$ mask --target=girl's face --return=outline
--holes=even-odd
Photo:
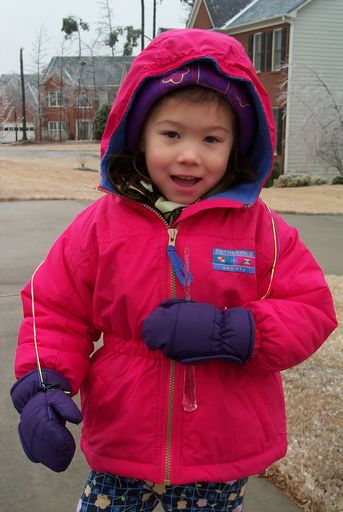
[[[142,134],[141,149],[145,154],[146,164],[152,181],[167,200],[185,204],[192,204],[214,187],[224,177],[234,140],[234,115],[229,106],[215,100],[202,102],[195,102],[188,98],[168,97],[163,99],[153,108],[148,117]]]

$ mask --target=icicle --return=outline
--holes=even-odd
[[[184,387],[182,404],[184,411],[191,412],[197,409],[198,407],[196,393],[196,386],[195,365],[186,365],[184,372]]]

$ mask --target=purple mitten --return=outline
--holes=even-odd
[[[72,435],[65,426],[66,420],[77,424],[82,421],[82,415],[75,403],[66,393],[70,393],[70,385],[64,377],[51,370],[42,370],[45,387],[40,386],[38,371],[34,371],[19,379],[11,389],[11,397],[15,407],[21,415],[21,419],[18,429],[21,442],[24,450],[29,459],[34,462],[40,462],[56,472],[64,471],[69,465],[75,452],[75,442]]]
[[[152,350],[160,349],[164,355],[181,363],[192,364],[215,360],[219,360],[243,364],[250,358],[253,350],[255,338],[255,325],[252,313],[244,308],[234,308],[222,311],[210,304],[193,302],[182,299],[171,299],[161,303],[147,318],[143,324],[143,339],[147,346]]]

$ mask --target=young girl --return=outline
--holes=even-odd
[[[247,476],[259,473],[286,453],[285,411],[280,371],[300,363],[316,351],[336,326],[332,298],[320,268],[295,232],[257,197],[273,166],[274,128],[270,103],[244,50],[235,39],[215,32],[183,29],[162,33],[136,58],[112,108],[102,141],[101,186],[106,195],[80,213],[55,244],[22,293],[25,317],[20,329],[15,371],[18,379],[11,392],[14,405],[21,414],[19,432],[26,456],[59,472],[67,469],[76,448],[65,421],[81,422],[81,415],[71,397],[80,390],[83,422],[80,446],[92,470],[77,509],[84,511],[152,510],[159,501],[165,510],[241,511]],[[94,343],[103,333],[103,346],[94,352]]]

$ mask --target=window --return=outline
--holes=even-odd
[[[48,124],[48,129],[49,133],[56,132],[58,131],[58,124],[60,124],[56,121],[49,121]]]
[[[58,138],[61,130],[62,134],[65,132],[66,128],[66,122],[64,121],[61,122],[57,121],[49,121],[48,124],[48,134],[49,138]]]
[[[256,72],[260,72],[263,70],[262,51],[262,33],[256,33],[255,35],[254,33],[253,44],[253,62]]]
[[[273,71],[276,71],[281,69],[283,62],[283,30],[281,29],[277,29],[273,31],[272,57],[272,67]]]
[[[63,106],[62,93],[59,91],[49,91],[48,94],[48,103],[49,107],[61,107]]]
[[[286,48],[286,28],[279,28],[276,29],[249,35],[248,46],[248,54],[254,65],[255,69],[258,73],[266,71],[279,71],[285,62]]]
[[[91,106],[91,101],[89,97],[87,95],[87,91],[86,93],[85,91],[81,93],[79,97],[78,106],[80,108],[90,108]]]
[[[277,107],[273,107],[273,113],[276,132],[276,142],[274,154],[276,155],[280,155],[282,151],[282,139],[283,117],[283,111],[281,108]]]
[[[77,140],[91,140],[92,136],[92,122],[87,120],[77,120],[76,129],[77,127]]]

